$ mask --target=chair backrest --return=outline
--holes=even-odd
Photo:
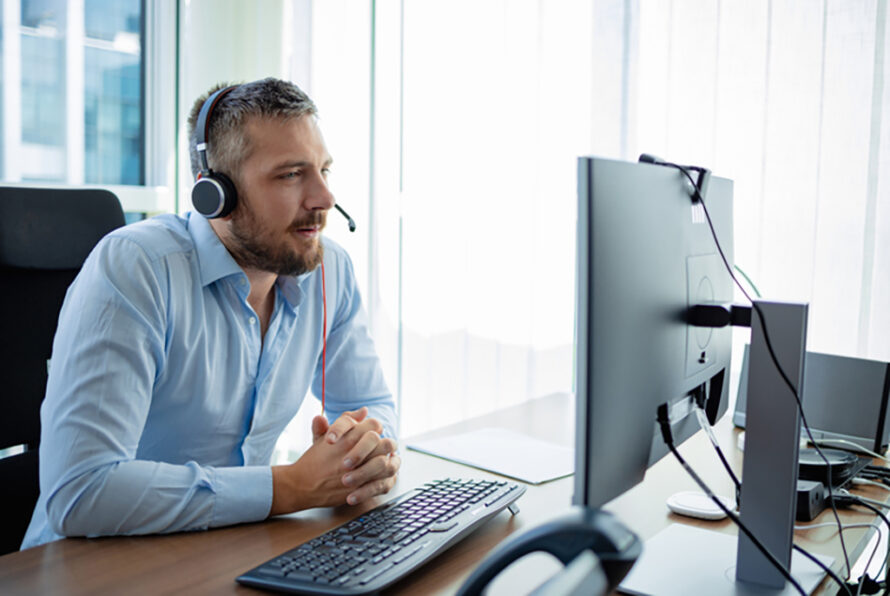
[[[125,223],[122,209],[116,196],[109,191],[97,189],[53,189],[0,187],[0,312],[4,313],[0,326],[0,449],[24,445],[25,453],[0,459],[0,555],[18,549],[39,494],[37,452],[40,435],[39,410],[46,390],[47,370],[60,309],[66,292],[90,251],[105,234]]]

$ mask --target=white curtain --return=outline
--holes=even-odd
[[[357,259],[388,379],[400,398],[403,435],[409,435],[552,392],[572,390],[576,157],[589,154],[633,160],[644,151],[678,162],[701,165],[735,181],[735,260],[767,298],[810,301],[809,349],[890,360],[890,117],[884,81],[887,77],[887,0],[453,0],[446,2],[379,0],[356,12],[356,2],[312,2],[311,85],[334,156],[349,193],[337,198],[362,215],[369,234],[366,245],[350,248]]]
[[[888,280],[890,248],[887,184],[890,172],[886,167],[888,123],[883,115],[888,98],[884,90],[886,55],[886,0],[679,1],[670,2],[642,1],[631,9],[631,27],[638,39],[629,75],[633,92],[627,97],[637,122],[628,142],[630,159],[640,149],[658,153],[677,161],[702,164],[735,181],[735,261],[755,280],[765,297],[811,302],[808,349],[890,360]]]

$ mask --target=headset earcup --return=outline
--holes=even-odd
[[[192,190],[192,200],[194,209],[209,219],[223,217],[231,213],[237,203],[237,192],[233,183],[225,174],[213,172],[198,179],[195,183]]]
[[[214,171],[213,176],[220,182],[221,186],[225,189],[223,205],[222,209],[218,217],[223,217],[228,215],[235,209],[238,200],[237,191],[233,182],[227,175]]]

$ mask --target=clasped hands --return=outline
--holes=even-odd
[[[394,486],[401,461],[396,451],[398,443],[390,438],[381,438],[383,427],[379,420],[368,417],[367,407],[345,412],[331,424],[322,416],[316,416],[312,422],[313,444],[298,460],[291,464],[272,467],[273,483],[273,500],[269,515],[277,515],[315,507],[334,506],[346,503],[354,505],[389,491]]]

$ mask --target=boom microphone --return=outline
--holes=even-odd
[[[348,225],[350,232],[355,232],[356,228],[356,223],[339,205],[335,203],[334,206],[347,220]]]

